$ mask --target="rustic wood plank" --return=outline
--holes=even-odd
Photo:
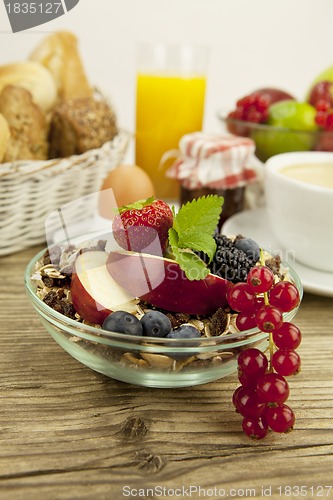
[[[34,248],[0,259],[0,364],[0,499],[122,499],[129,490],[123,487],[135,488],[142,498],[159,498],[159,487],[168,489],[185,488],[184,498],[192,485],[192,498],[202,498],[204,490],[224,489],[228,493],[241,489],[239,496],[262,496],[262,487],[270,498],[287,498],[283,488],[293,485],[307,486],[308,498],[318,496],[333,497],[333,490],[316,490],[320,486],[332,485],[333,461],[333,299],[306,294],[296,320],[303,333],[303,341],[300,350],[304,367],[301,374],[290,380],[291,392],[290,402],[297,416],[296,429],[289,435],[270,434],[264,441],[252,442],[241,433],[241,418],[234,412],[230,399],[237,382],[236,375],[202,386],[174,390],[137,387],[122,383],[97,374],[74,360],[57,345],[40,324],[37,316],[26,297],[23,285],[23,271],[28,261],[39,248]]]

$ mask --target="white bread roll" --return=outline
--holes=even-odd
[[[42,63],[51,73],[56,81],[58,93],[61,100],[92,97],[93,91],[85,72],[77,46],[77,39],[71,32],[61,31],[52,34],[43,39],[28,59]]]
[[[37,62],[33,61],[28,61],[26,62],[21,62],[0,66],[0,94],[4,87],[11,85],[24,88],[30,92],[35,103],[39,106],[42,111],[46,112],[54,107],[58,99],[56,83],[52,75],[44,66]]]
[[[10,130],[9,125],[7,121],[1,113],[0,114],[0,163],[2,162],[5,156],[9,141],[10,137]]]

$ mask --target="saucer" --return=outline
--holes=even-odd
[[[280,255],[282,259],[293,267],[299,276],[305,291],[318,295],[333,297],[333,273],[321,271],[308,267],[295,260],[294,256],[290,255],[288,251],[282,248],[273,235],[265,208],[258,208],[256,209],[243,211],[229,218],[222,227],[223,234],[232,235],[242,234],[260,243],[265,249],[271,253]]]

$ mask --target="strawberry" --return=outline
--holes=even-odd
[[[112,227],[115,240],[124,249],[138,252],[142,251],[157,255],[164,254],[168,245],[168,232],[173,223],[173,213],[169,206],[163,200],[156,200],[152,196],[146,200],[140,200],[132,204],[124,206],[119,209],[119,214],[115,216]]]

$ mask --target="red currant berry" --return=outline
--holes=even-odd
[[[256,311],[262,307],[262,306],[266,304],[265,303],[264,297],[256,297],[255,308]]]
[[[267,373],[257,381],[257,394],[260,401],[270,404],[281,404],[285,402],[289,396],[289,386],[287,382],[284,377],[276,373]]]
[[[234,311],[243,312],[253,310],[255,302],[255,295],[251,288],[245,283],[237,283],[229,288],[227,292],[227,298],[229,305]]]
[[[281,312],[278,308],[271,305],[264,305],[257,311],[256,316],[256,321],[258,328],[264,332],[272,332],[277,329],[281,327],[283,323],[283,317]]]
[[[282,281],[275,284],[272,288],[269,293],[269,300],[270,304],[279,308],[283,312],[288,312],[292,310],[299,305],[300,299],[298,290],[296,286],[290,282],[286,281]]]
[[[295,417],[294,413],[290,407],[286,404],[282,404],[282,405],[274,407],[268,407],[265,412],[265,419],[267,419],[267,423],[270,428],[275,432],[284,433],[289,432],[292,430],[295,423]]]
[[[272,361],[272,365],[277,373],[283,376],[288,376],[293,375],[299,373],[301,365],[301,359],[299,355],[295,350],[285,349],[279,349],[273,354]]]
[[[264,266],[257,266],[252,268],[251,268],[248,274],[247,279],[248,284],[256,294],[267,292],[270,290],[274,283],[274,275],[272,271],[268,267]]]
[[[319,111],[323,112],[324,111],[328,111],[330,107],[330,103],[322,99],[319,100],[318,100],[315,106],[316,110]]]
[[[252,380],[256,380],[260,377],[264,375],[268,367],[268,362],[267,358],[263,352],[258,349],[254,348],[250,348],[241,352],[238,358],[238,367],[241,372],[247,379]]]
[[[238,386],[234,392],[232,397],[232,401],[233,405],[237,408],[238,395],[239,395],[241,388],[242,390],[242,385],[240,386]]]
[[[266,420],[262,418],[244,417],[242,424],[243,432],[248,436],[254,439],[259,440],[265,438],[268,432],[268,426]]]
[[[315,117],[315,121],[319,127],[320,127],[324,129],[326,128],[327,116],[327,111],[319,110],[318,110]]]
[[[239,330],[242,331],[248,330],[256,327],[256,319],[255,314],[252,314],[245,312],[238,314],[236,320],[236,325]]]
[[[259,400],[256,391],[251,387],[242,387],[242,389],[238,392],[236,402],[236,408],[242,416],[254,417],[258,417],[262,415],[266,407],[266,403]]]
[[[245,376],[239,368],[238,369],[238,379],[241,385],[245,387],[251,387],[255,388],[256,384],[256,379],[251,379]]]
[[[333,113],[331,109],[330,111],[327,115],[326,124],[326,130],[331,131],[333,130]]]
[[[281,327],[273,332],[273,340],[275,344],[278,348],[295,349],[300,345],[302,337],[301,332],[297,326],[293,324],[288,322],[284,322]]]

